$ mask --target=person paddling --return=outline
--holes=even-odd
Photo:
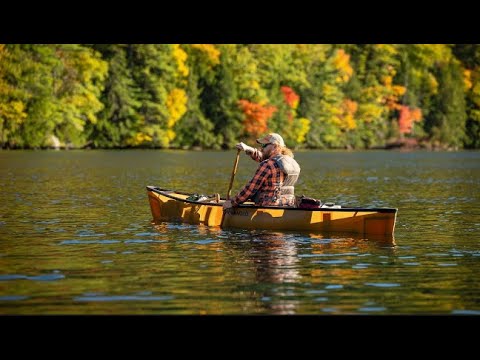
[[[294,159],[293,152],[285,146],[283,138],[278,133],[271,133],[266,136],[256,140],[260,145],[262,149],[256,149],[247,145],[242,142],[236,144],[236,148],[243,151],[254,160],[260,163],[253,177],[236,196],[229,200],[224,201],[223,208],[228,209],[236,206],[250,199],[260,206],[283,206],[294,207],[295,203],[294,186],[300,174],[300,166]]]

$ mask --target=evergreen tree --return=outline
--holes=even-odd
[[[189,83],[187,88],[188,96],[188,109],[182,120],[177,124],[175,129],[177,136],[173,144],[178,147],[187,148],[195,147],[210,148],[220,148],[222,137],[214,134],[214,125],[210,120],[206,118],[200,106],[201,91],[198,84],[198,74],[193,71],[189,77]]]
[[[468,148],[480,148],[480,44],[459,44],[454,46],[453,50],[455,54],[462,63],[466,90],[466,102],[467,114],[466,131],[465,146]]]
[[[95,45],[93,48],[98,50],[109,65],[109,69],[104,91],[101,98],[105,107],[101,114],[97,123],[92,125],[91,136],[91,140],[94,146],[102,148],[119,147],[123,147],[127,146],[128,142],[140,129],[140,117],[139,113],[140,101],[138,100],[140,91],[134,82],[131,73],[131,69],[127,55],[131,52],[131,45]]]
[[[439,65],[437,69],[437,75],[439,82],[439,90],[434,100],[434,108],[425,122],[425,127],[435,146],[461,148],[465,137],[466,113],[466,108],[464,92],[464,85],[462,73],[460,65],[457,60],[452,58],[449,62]]]

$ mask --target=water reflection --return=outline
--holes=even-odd
[[[349,234],[274,233],[238,230],[226,230],[181,224],[166,223],[153,227],[144,185],[159,185],[190,192],[225,194],[231,170],[232,152],[143,151],[80,151],[58,152],[18,151],[0,152],[0,260],[0,313],[5,314],[274,314],[286,313],[307,314],[339,313],[426,314],[476,314],[480,309],[480,254],[478,236],[480,229],[480,152],[382,152],[298,151],[298,159],[304,165],[297,191],[344,205],[399,207],[395,233],[398,244],[387,239],[356,238]],[[232,191],[237,191],[251,176],[256,164],[246,161],[240,163]]]
[[[394,237],[378,237],[346,236],[312,233],[274,232],[263,231],[237,232],[230,230],[230,239],[225,243],[225,247],[234,249],[237,256],[247,262],[253,278],[249,280],[247,288],[250,300],[255,301],[256,307],[255,312],[262,312],[270,314],[288,314],[305,313],[305,305],[310,301],[315,301],[318,307],[324,308],[319,302],[329,300],[325,296],[318,298],[319,291],[316,286],[325,286],[321,293],[325,295],[332,291],[337,291],[347,285],[353,280],[363,276],[369,264],[361,265],[364,255],[370,256],[370,252],[376,248],[385,255],[393,255],[396,249]],[[329,281],[332,277],[337,279],[335,284]],[[351,266],[350,261],[359,262]]]
[[[191,297],[205,296],[205,303],[198,303],[198,313],[207,314],[217,313],[280,314],[315,313],[327,306],[344,287],[359,281],[367,275],[375,276],[376,269],[366,260],[378,251],[385,257],[393,255],[396,250],[395,241],[392,237],[367,238],[360,236],[329,234],[290,232],[279,232],[233,229],[223,230],[219,228],[178,223],[161,223],[153,225],[158,234],[164,234],[169,241],[155,245],[163,268],[174,265],[169,263],[172,259],[181,270],[171,280]],[[222,293],[221,299],[215,295],[218,291]],[[179,257],[179,250],[184,254]],[[323,297],[318,297],[320,290]]]
[[[308,250],[299,255],[305,260],[302,266],[309,271],[308,277],[312,286],[313,294],[322,293],[323,297],[314,301],[329,301],[337,306],[345,300],[333,294],[328,290],[335,289],[343,289],[344,297],[352,287],[364,283],[364,279],[377,278],[379,273],[377,256],[389,261],[394,261],[397,248],[393,237],[364,237],[360,235],[344,234],[346,235],[309,234],[310,245]],[[350,310],[353,303],[345,302],[342,306],[346,312]],[[335,312],[331,308],[329,312]]]
[[[309,233],[308,237],[312,239],[312,246],[316,249],[326,250],[331,249],[365,248],[370,247],[373,245],[380,248],[390,248],[395,249],[396,245],[395,239],[393,235],[383,236],[385,235],[371,235],[365,236],[357,234],[345,233],[343,234],[338,232],[334,234],[316,233]]]
[[[255,282],[258,285],[252,294],[256,299],[260,300],[261,307],[271,314],[294,314],[299,303],[298,297],[295,284],[300,283],[301,281],[298,252],[298,245],[293,237],[282,233],[272,232],[266,233],[252,234],[247,253],[253,267]]]

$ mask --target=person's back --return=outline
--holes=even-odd
[[[261,150],[255,149],[243,143],[236,144],[237,148],[244,151],[254,160],[260,163],[254,176],[246,186],[234,197],[224,203],[224,208],[228,208],[242,203],[250,199],[254,201],[256,205],[265,206],[295,206],[294,186],[300,174],[300,167],[293,157],[293,153],[286,147],[282,138],[280,135],[272,133],[256,141],[263,146]]]

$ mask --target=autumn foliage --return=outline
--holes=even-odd
[[[422,114],[421,110],[417,108],[413,109],[407,106],[402,105],[400,110],[398,122],[399,124],[399,130],[400,134],[408,134],[412,132],[413,124],[415,122],[419,122],[422,118]]]
[[[298,94],[295,93],[293,89],[287,86],[283,86],[282,85],[281,90],[284,95],[284,99],[287,104],[293,109],[296,109],[298,106],[300,98]]]
[[[336,53],[333,59],[333,64],[335,68],[338,72],[338,76],[336,80],[338,82],[347,82],[351,77],[353,73],[353,69],[350,64],[350,56],[343,49],[339,49]]]
[[[283,86],[282,85],[281,90],[284,96],[284,100],[287,105],[292,109],[288,111],[288,117],[289,121],[292,121],[296,114],[295,109],[298,107],[300,99],[299,95],[295,93],[293,89],[287,86]]]
[[[352,130],[356,128],[355,115],[357,111],[358,107],[358,103],[352,100],[348,99],[344,99],[341,105],[342,112],[339,116],[341,122],[339,125],[342,130]]]
[[[186,113],[187,109],[187,104],[188,98],[185,91],[183,89],[175,88],[168,94],[166,102],[166,106],[169,112],[169,117],[167,121],[167,132],[166,132],[168,140],[170,141],[174,139],[176,135],[173,129],[175,123],[179,121],[184,114]]]
[[[268,121],[277,110],[276,106],[264,106],[260,104],[252,102],[242,99],[238,103],[245,116],[243,122],[244,130],[249,134],[255,137],[257,137],[266,132],[268,128]]]
[[[216,65],[220,63],[220,52],[214,45],[210,44],[192,44],[191,47],[200,51],[204,53],[207,57],[209,61],[212,65]]]
[[[390,71],[394,73],[391,75],[385,76],[383,80],[384,89],[385,93],[383,101],[390,110],[400,110],[403,106],[399,103],[401,96],[405,95],[406,89],[404,86],[398,85],[392,85],[393,79],[393,75],[396,73],[392,70]]]
[[[178,69],[178,72],[184,77],[188,76],[189,72],[189,69],[186,64],[187,56],[186,52],[181,48],[179,44],[173,44],[172,50],[173,56],[173,57],[176,61]]]
[[[104,148],[141,147],[187,149],[194,147],[221,149],[233,148],[239,140],[254,141],[254,137],[270,131],[281,133],[287,146],[294,148],[380,148],[396,136],[422,141],[422,145],[444,148],[480,148],[480,44],[169,44],[0,44],[0,149],[45,148]]]

